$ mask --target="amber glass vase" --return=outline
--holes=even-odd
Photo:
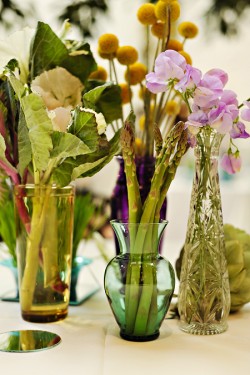
[[[33,322],[50,322],[62,319],[67,316],[68,310],[71,273],[72,240],[73,226],[73,217],[74,191],[71,186],[60,188],[53,186],[26,185],[24,186],[16,186],[14,190],[15,198],[15,210],[17,245],[17,255],[20,301],[22,317],[25,320]]]

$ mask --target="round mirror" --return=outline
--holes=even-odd
[[[0,333],[0,351],[9,352],[31,352],[45,350],[53,347],[57,345],[61,342],[61,338],[56,334],[51,332],[39,330],[19,330],[17,331],[13,331],[2,333]]]

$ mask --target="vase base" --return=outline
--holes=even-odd
[[[62,311],[51,313],[49,314],[46,310],[45,314],[44,312],[35,312],[37,313],[31,312],[23,312],[22,310],[22,317],[25,321],[37,323],[47,323],[54,322],[65,319],[66,318],[68,314],[68,310],[64,310]]]
[[[188,324],[189,323],[182,322],[180,325],[180,329],[185,332],[188,333],[196,335],[213,335],[222,333],[226,331],[228,327],[228,326],[226,322],[220,323],[198,323],[196,322]]]
[[[120,332],[120,337],[128,341],[139,342],[153,341],[154,340],[158,338],[160,333],[159,334],[159,331],[154,334],[145,336],[141,336],[129,335],[122,332]]]

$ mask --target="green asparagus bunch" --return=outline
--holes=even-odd
[[[126,327],[127,333],[139,336],[145,333],[150,335],[157,318],[157,299],[156,268],[150,266],[142,260],[151,258],[152,264],[154,261],[151,257],[154,252],[155,244],[157,244],[157,226],[148,226],[149,223],[158,223],[160,218],[160,210],[171,183],[174,178],[182,157],[188,149],[187,134],[183,122],[178,122],[172,129],[164,141],[159,130],[156,126],[154,132],[156,148],[156,155],[155,170],[151,181],[151,185],[149,193],[143,205],[140,198],[139,185],[136,174],[134,137],[135,121],[135,115],[131,112],[125,123],[121,133],[121,144],[127,183],[129,214],[130,254],[130,261],[127,269],[125,289],[125,311]],[[148,288],[141,288],[144,284]]]

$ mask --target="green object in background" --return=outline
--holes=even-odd
[[[235,312],[242,308],[246,303],[250,302],[250,235],[246,232],[229,224],[224,224],[225,246],[225,252],[227,263],[229,277],[230,291],[231,303],[230,312]],[[180,279],[181,266],[184,249],[182,247],[179,257],[176,262],[175,267],[178,279]]]
[[[75,195],[74,218],[73,243],[72,252],[72,263],[73,261],[72,267],[74,264],[74,260],[76,256],[77,252],[77,249],[80,242],[83,237],[83,233],[84,231],[87,227],[93,214],[94,214],[95,208],[94,204],[92,203],[92,199],[91,195],[87,193],[88,194],[80,195]]]

